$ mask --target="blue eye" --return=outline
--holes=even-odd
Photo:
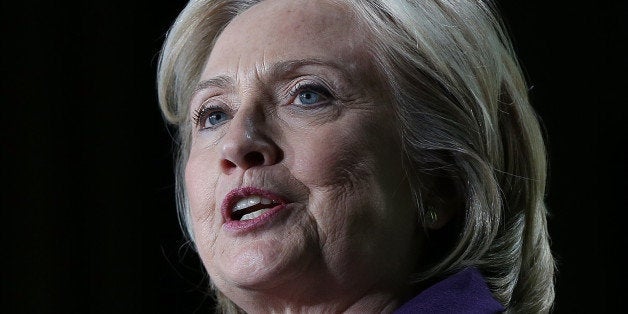
[[[294,96],[296,96],[293,102],[294,105],[298,105],[306,107],[312,106],[313,107],[317,107],[317,105],[322,105],[330,101],[331,93],[324,87],[312,84],[307,84],[296,87],[294,92],[290,92]]]
[[[321,95],[315,92],[311,91],[305,91],[298,94],[299,101],[303,104],[306,105],[316,104],[319,100]]]
[[[229,119],[229,115],[223,111],[220,110],[220,108],[212,107],[204,107],[197,111],[194,117],[194,121],[197,126],[201,129],[210,129],[215,127],[223,123]]]
[[[209,115],[205,124],[207,125],[208,124],[212,126],[218,125],[219,124],[223,122],[227,119],[227,115],[223,112],[219,111],[214,111],[216,112],[213,112]]]

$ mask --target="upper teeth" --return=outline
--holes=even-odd
[[[262,203],[261,204],[267,205],[272,203],[272,200],[258,196],[252,195],[254,196],[249,196],[239,200],[235,205],[233,209],[233,213],[234,212]]]

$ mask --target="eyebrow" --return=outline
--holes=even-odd
[[[330,67],[345,74],[342,68],[337,64],[332,62],[328,62],[318,59],[309,58],[307,59],[300,59],[296,60],[282,61],[278,62],[271,67],[269,73],[271,77],[282,77],[295,71],[302,67],[310,65],[316,65],[321,66]]]
[[[268,77],[275,78],[280,77],[284,77],[302,67],[310,65],[318,65],[332,68],[339,72],[344,76],[347,76],[346,71],[336,63],[323,61],[319,59],[308,58],[306,59],[290,60],[277,62],[271,66],[268,72]],[[225,75],[221,75],[200,82],[195,88],[194,92],[212,87],[221,88],[226,88],[233,85],[235,81],[230,77]]]
[[[225,88],[230,85],[233,85],[233,81],[230,77],[222,75],[199,82],[194,90],[194,94],[200,90],[206,89],[212,87],[221,88]]]

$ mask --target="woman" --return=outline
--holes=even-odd
[[[553,258],[549,248],[544,204],[545,156],[539,125],[527,99],[525,83],[505,33],[490,3],[479,1],[268,0],[264,1],[204,0],[189,2],[170,30],[162,53],[158,77],[160,104],[166,119],[179,127],[178,194],[181,219],[209,274],[221,312],[480,312],[549,312],[553,301]]]

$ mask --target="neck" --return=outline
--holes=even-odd
[[[396,292],[388,291],[367,291],[359,293],[358,291],[337,291],[324,290],[319,293],[311,291],[311,287],[307,287],[308,294],[301,294],[296,291],[291,291],[290,296],[286,298],[286,294],[274,292],[273,293],[257,291],[253,293],[248,293],[246,297],[240,299],[237,303],[248,313],[390,313],[400,305],[399,299]]]

